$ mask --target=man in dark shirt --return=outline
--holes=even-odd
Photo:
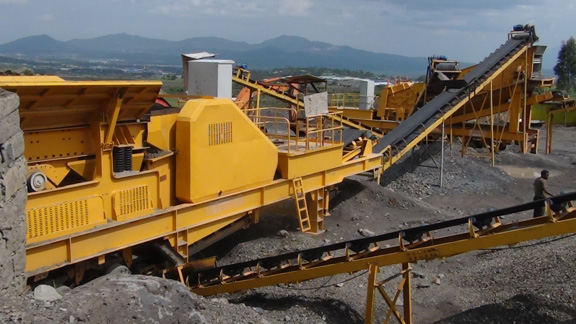
[[[535,179],[533,186],[534,186],[534,196],[533,200],[542,200],[553,195],[547,190],[547,180],[549,176],[549,170],[542,170],[539,178]],[[545,206],[543,202],[542,204],[534,208],[534,212],[533,217],[544,216]]]

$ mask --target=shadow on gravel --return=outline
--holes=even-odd
[[[231,303],[242,304],[253,307],[259,307],[266,310],[286,311],[295,306],[301,306],[321,316],[325,316],[327,323],[345,324],[364,323],[363,316],[346,304],[341,301],[334,299],[308,298],[292,296],[277,298],[273,298],[261,293],[258,293],[242,297],[238,299],[230,300]]]
[[[259,222],[251,225],[248,229],[242,229],[230,235],[215,243],[198,253],[197,258],[214,256],[221,257],[227,254],[237,245],[241,243],[255,240],[276,235],[281,230],[287,230],[290,232],[298,232],[298,220],[295,216],[295,210],[291,209],[293,201],[285,202],[283,206],[272,206],[264,207],[264,211],[261,214]]]
[[[504,324],[512,323],[533,324],[560,323],[576,323],[576,310],[566,306],[532,295],[517,295],[512,298],[501,303],[495,304],[490,304],[468,310],[445,319],[435,322],[435,324],[470,324],[475,323]]]
[[[352,198],[362,191],[366,188],[363,184],[355,180],[348,179],[344,179],[342,183],[338,185],[338,188],[335,195],[330,198],[330,209],[334,209],[340,204]]]
[[[432,142],[427,144],[423,143],[420,145],[409,154],[401,159],[401,161],[396,163],[389,168],[382,174],[380,184],[384,186],[396,180],[406,173],[412,172],[421,164],[440,152],[442,146],[440,142]],[[438,162],[432,161],[436,164]]]

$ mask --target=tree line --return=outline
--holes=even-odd
[[[563,42],[558,55],[557,63],[554,68],[554,71],[557,77],[556,88],[560,90],[565,90],[572,95],[574,95],[576,91],[576,40],[571,36],[567,41]]]

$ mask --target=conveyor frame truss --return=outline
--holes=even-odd
[[[521,145],[524,153],[529,150],[527,133],[534,133],[537,137],[537,131],[529,129],[530,114],[529,109],[530,104],[546,100],[545,96],[532,95],[528,89],[536,84],[529,79],[530,55],[533,42],[537,39],[531,30],[525,38],[511,38],[479,64],[467,71],[462,80],[465,85],[461,88],[447,89],[421,107],[403,122],[389,132],[374,146],[374,150],[384,154],[383,166],[384,170],[395,163],[444,125],[448,127],[450,137],[458,136],[463,138],[463,154],[470,138],[481,136],[484,146],[491,147],[493,159],[496,144],[499,140],[518,141]],[[505,129],[494,129],[494,114],[506,112],[510,115]],[[458,128],[451,125],[459,123],[463,124],[474,120],[474,127],[470,129],[465,127]],[[490,118],[489,129],[485,129],[479,120]],[[499,103],[497,99],[505,100],[509,96],[512,101],[509,105],[505,102]],[[498,97],[493,94],[499,92]],[[520,126],[520,120],[524,121]]]
[[[479,139],[483,147],[490,149],[489,155],[493,158],[495,153],[504,145],[513,141],[518,142],[523,153],[536,153],[537,148],[538,131],[530,128],[531,114],[531,106],[535,104],[551,98],[553,94],[549,91],[541,94],[533,93],[537,83],[530,80],[533,52],[533,48],[529,47],[524,50],[522,55],[516,58],[508,68],[500,71],[490,84],[482,89],[477,89],[475,98],[468,98],[468,102],[447,121],[450,137],[459,136],[462,140],[462,155],[466,155],[472,139]]]
[[[275,86],[269,85],[250,79],[250,71],[240,68],[239,68],[233,76],[232,80],[240,85],[244,87],[241,91],[249,90],[248,99],[244,99],[237,102],[240,108],[244,110],[250,110],[253,105],[258,109],[260,106],[260,100],[262,95],[267,95],[289,104],[297,109],[301,109],[304,107],[304,103],[300,96],[291,94],[282,90]],[[361,130],[369,130],[373,132],[375,136],[379,137],[383,136],[380,130],[363,124],[359,122],[345,117],[340,114],[330,115],[333,120],[351,128]],[[255,103],[252,104],[252,98],[255,98]]]
[[[285,283],[295,283],[317,278],[339,274],[369,270],[369,278],[366,301],[366,323],[373,323],[375,291],[380,293],[391,310],[384,316],[387,320],[393,316],[401,323],[412,323],[411,307],[410,264],[420,261],[448,257],[472,251],[498,246],[515,244],[526,241],[567,234],[576,232],[576,210],[572,204],[576,197],[576,191],[546,200],[535,201],[515,206],[442,222],[319,247],[235,264],[226,265],[198,273],[181,267],[174,268],[163,272],[164,277],[180,280],[187,284],[193,292],[205,296]],[[402,264],[402,272],[397,277],[402,277],[392,298],[385,291],[382,286],[390,280],[377,281],[377,275],[380,267]],[[545,216],[534,218],[525,218],[532,209],[543,204],[547,205]],[[403,294],[404,304],[403,315],[395,306],[400,294]],[[520,220],[507,218],[518,213],[525,216]],[[561,206],[561,211],[553,213],[551,206]],[[461,234],[445,235],[449,228]]]

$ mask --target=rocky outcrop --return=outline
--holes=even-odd
[[[16,94],[0,89],[0,299],[21,293],[24,287],[25,281],[24,273],[25,269],[25,243],[26,231],[25,208],[27,194],[26,185],[26,163],[24,154],[24,140],[23,133],[20,127],[18,110],[19,99]]]

